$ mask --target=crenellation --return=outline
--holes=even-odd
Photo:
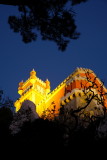
[[[38,83],[39,82],[42,86],[46,87],[46,83],[42,81],[42,80],[37,77],[36,79]]]

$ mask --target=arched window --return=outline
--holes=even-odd
[[[76,96],[74,92],[73,95],[74,99]]]
[[[79,93],[80,98],[81,97],[81,93]]]

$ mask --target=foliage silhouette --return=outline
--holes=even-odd
[[[76,114],[84,110],[87,105],[83,107],[76,110],[76,108],[74,111],[70,110],[69,115],[71,116],[65,115],[63,112],[64,117],[64,121],[59,121],[62,117],[59,116],[60,119],[51,120],[43,119],[38,118],[33,121],[26,121],[21,127],[21,131],[14,135],[13,136],[10,132],[9,127],[13,119],[13,113],[9,107],[1,107],[0,110],[0,135],[2,148],[5,152],[9,150],[9,153],[13,153],[20,157],[20,156],[29,157],[27,156],[33,157],[35,152],[35,156],[43,154],[51,154],[53,158],[54,157],[59,156],[58,155],[63,157],[64,156],[71,155],[71,151],[72,152],[72,156],[76,156],[78,152],[79,153],[88,154],[88,156],[95,155],[99,152],[102,153],[105,151],[104,145],[107,143],[107,133],[103,140],[103,138],[96,138],[97,133],[99,125],[102,121],[102,119],[107,121],[107,114],[105,110],[104,111],[104,116],[98,117],[94,120],[89,115],[88,117],[90,121],[89,125],[86,127],[83,126],[82,123],[74,123],[75,119],[73,114],[75,114],[76,118],[78,118],[79,114]],[[97,101],[104,105],[104,99],[101,99],[101,97],[94,93],[92,89],[95,85],[97,88],[96,81],[97,76],[91,84],[91,87],[87,88],[84,84],[84,94],[90,91],[91,92],[92,90],[93,95],[91,96],[98,97]],[[68,116],[68,118],[73,117],[74,118],[69,125],[69,132],[67,131],[68,127],[65,122],[67,117],[66,116]],[[86,97],[86,102],[89,104],[92,100],[89,95],[87,96]],[[91,81],[89,72],[87,72],[86,76],[89,83]],[[101,90],[100,95],[103,96],[103,89],[102,91],[103,84],[101,84],[100,88]],[[77,125],[74,130],[73,125],[75,124]],[[10,143],[14,147],[10,148]],[[86,119],[83,119],[83,123],[84,121]],[[67,138],[67,134],[69,134],[68,136]],[[1,93],[2,95],[2,90]]]
[[[7,129],[8,131],[8,128],[13,118],[13,113],[10,109],[6,107],[2,107],[1,109],[0,107],[0,135],[7,134],[6,131]]]
[[[13,106],[13,102],[9,97],[5,98],[4,95],[4,94],[3,90],[0,90],[0,131],[1,145],[3,148],[2,144],[3,146],[6,142],[10,133],[9,128],[11,122],[13,118],[14,111],[13,108],[14,108]]]
[[[75,39],[79,38],[80,33],[76,31],[77,27],[75,23],[75,13],[73,10],[73,5],[76,5],[82,2],[86,2],[88,0],[44,0],[38,0],[40,1],[34,0],[20,0],[22,1],[15,0],[17,1],[9,0],[9,3],[5,0],[4,1],[0,1],[1,4],[8,4],[18,6],[18,9],[20,16],[9,16],[8,23],[10,24],[10,28],[13,29],[14,32],[18,32],[22,36],[22,40],[26,43],[37,40],[38,33],[39,31],[42,39],[43,40],[47,40],[54,41],[57,45],[59,49],[59,50],[64,51],[66,48],[71,39]]]
[[[7,107],[1,107],[0,110],[0,152],[1,152],[0,156],[2,156],[2,153],[4,158],[5,154],[5,151],[8,151],[10,146],[9,144],[11,143],[9,143],[10,141],[9,142],[10,136],[10,132],[9,127],[11,122],[13,118],[13,113],[11,109]]]
[[[3,90],[0,90],[0,108],[3,107],[10,108],[11,111],[14,112],[15,106],[14,108],[13,99],[12,101],[9,97],[5,97],[4,92]]]

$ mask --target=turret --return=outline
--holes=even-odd
[[[21,96],[23,91],[22,87],[24,82],[23,81],[23,80],[19,83],[18,92]]]
[[[36,77],[36,73],[34,69],[30,72],[30,81],[33,85],[35,83]]]
[[[45,82],[46,84],[46,92],[49,93],[50,91],[50,82],[47,78]]]

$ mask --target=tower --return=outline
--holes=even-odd
[[[18,92],[20,95],[21,96],[14,104],[16,108],[16,110],[17,112],[20,108],[22,104],[25,100],[29,100],[33,102],[35,105],[39,104],[39,102],[45,98],[50,91],[50,83],[47,79],[45,82],[40,79],[36,76],[36,73],[34,69],[30,72],[30,76],[27,81],[24,82],[22,81],[19,83]]]
[[[66,80],[65,92],[64,96],[61,99],[61,104],[59,104],[65,107],[65,108],[69,110],[71,109],[75,110],[79,110],[83,111],[84,109],[84,113],[85,113],[91,116],[97,116],[100,114],[104,114],[104,110],[102,109],[105,107],[107,107],[107,98],[106,96],[107,90],[106,88],[97,76],[91,69],[83,68],[77,68],[69,77],[67,81]],[[83,108],[83,110],[80,109]]]

